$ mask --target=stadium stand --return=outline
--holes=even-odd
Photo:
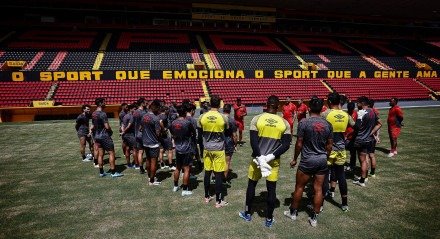
[[[200,81],[196,80],[179,80],[173,81],[157,80],[135,81],[115,81],[109,80],[105,81],[69,82],[59,82],[58,87],[53,98],[57,104],[69,105],[93,104],[96,97],[105,97],[107,104],[119,104],[123,102],[130,103],[135,101],[140,97],[144,97],[148,100],[152,100],[157,98],[166,100],[168,102],[174,101],[179,102],[185,99],[197,100],[204,96]]]
[[[289,97],[296,99],[310,98],[311,95],[316,95],[323,98],[330,92],[318,79],[302,79],[298,80],[294,79],[223,79],[219,80],[213,80],[207,81],[207,83],[210,93],[218,95],[222,98],[225,103],[235,103],[237,97],[241,97],[243,104],[251,104],[262,105],[270,95],[274,94],[283,99]]]
[[[391,97],[396,97],[403,100],[415,100],[428,99],[430,92],[412,79],[408,78],[394,78],[390,79],[326,79],[324,80],[331,88],[339,93],[344,94],[350,99],[354,100],[361,96],[366,96],[377,101],[387,100]]]
[[[100,70],[113,70],[117,69],[132,70],[185,70],[187,62],[193,62],[192,49],[197,49],[195,44],[188,34],[184,33],[145,33],[123,32],[110,40],[109,46],[101,64]]]
[[[432,90],[436,92],[440,92],[440,78],[421,78],[417,80],[421,82]]]
[[[175,32],[167,33],[159,31],[151,32],[132,31],[128,32],[106,31],[82,31],[70,32],[58,30],[32,30],[19,32],[2,44],[0,55],[0,63],[10,60],[27,61],[24,71],[37,71],[58,70],[62,71],[95,70],[187,70],[187,63],[209,59],[215,69],[248,70],[256,70],[301,69],[301,64],[308,62],[314,63],[322,70],[338,70],[371,71],[386,69],[417,70],[416,64],[428,63],[434,69],[439,69],[440,63],[433,54],[439,51],[437,46],[421,41],[395,40],[354,39],[307,37],[234,33],[222,34],[191,32]],[[199,80],[164,82],[157,80],[134,83],[130,81],[113,82],[105,80],[98,82],[60,82],[55,97],[56,102],[65,105],[89,103],[97,96],[107,97],[109,103],[119,104],[123,101],[131,101],[140,96],[159,97],[167,100],[196,99],[205,96]],[[304,98],[314,94],[323,97],[329,92],[318,79],[285,80],[267,79],[207,80],[209,93],[221,95],[227,103],[231,103],[240,94],[245,104],[262,104],[270,92],[283,97]],[[346,80],[324,80],[332,88],[351,97],[366,95],[379,100],[387,100],[391,95],[404,99],[427,99],[429,94],[426,89],[410,79],[348,79]],[[2,105],[29,105],[30,97],[24,93],[15,95],[17,101]],[[126,88],[141,87],[144,91],[129,92]],[[364,89],[357,93],[353,88],[361,84]],[[102,62],[95,64],[98,54],[102,54]],[[109,36],[106,47],[102,49],[105,36]],[[187,82],[189,88],[181,88],[181,82]],[[433,83],[422,81],[430,88]],[[42,99],[47,95],[40,96],[34,98]],[[260,81],[257,86],[254,81]],[[90,89],[94,89],[89,96]]]
[[[266,70],[283,69],[300,69],[301,62],[296,59],[294,55],[290,54],[275,43],[274,39],[267,36],[259,35],[248,35],[232,34],[226,35],[210,34],[209,36],[205,36],[205,42],[208,48],[213,49],[220,65],[222,69],[262,69]]]
[[[31,105],[32,101],[37,100],[45,100],[46,97],[52,84],[51,82],[0,82],[0,107],[25,107]]]

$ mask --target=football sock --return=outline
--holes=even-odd
[[[205,197],[206,198],[210,197],[209,196],[210,179],[211,173],[213,171],[205,171],[204,180]]]
[[[370,174],[373,175],[375,174],[375,168],[371,168]]]
[[[215,183],[216,201],[220,203],[223,198],[222,197],[222,185],[223,181],[222,179],[224,175],[223,172],[215,172]]]
[[[347,196],[343,196],[342,199],[342,205],[347,205],[348,201],[348,197]]]
[[[291,214],[293,214],[298,210],[291,207],[289,207],[290,213]]]
[[[273,213],[275,208],[276,202],[276,182],[266,181],[268,194],[267,199],[267,217],[268,219],[272,219],[273,217]]]
[[[255,194],[255,189],[258,181],[254,181],[250,179],[248,181],[248,185],[246,193],[246,205],[245,212],[246,214],[250,214],[251,209],[253,201]]]

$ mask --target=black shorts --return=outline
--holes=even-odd
[[[298,169],[299,170],[308,175],[324,175],[327,173],[328,169],[327,160],[323,158],[324,159],[318,159],[314,160],[314,159],[305,160],[301,159]]]
[[[346,140],[345,142],[345,146],[346,150],[350,150],[354,149],[354,140]]]
[[[183,167],[192,165],[193,161],[193,155],[192,153],[184,154],[176,153],[176,163],[177,167]]]
[[[232,139],[233,138],[227,137],[225,137],[225,155],[228,156],[232,156],[232,155],[234,152],[235,148],[234,143]]]
[[[375,149],[377,142],[375,139],[372,141],[372,146],[369,150],[368,153],[375,153]]]
[[[114,151],[114,145],[113,141],[111,137],[107,136],[108,137],[98,138],[100,139],[95,138],[95,142],[98,148],[101,148],[105,150],[106,151]]]
[[[87,141],[92,139],[91,136],[88,135],[88,133],[78,132],[77,135],[80,140],[82,137],[85,137]]]
[[[234,147],[230,148],[232,147],[225,147],[225,155],[228,156],[232,156],[234,152],[235,148]]]
[[[142,138],[135,138],[135,149],[137,150],[141,150],[143,149],[143,145]]]
[[[159,152],[160,148],[158,147],[153,148],[147,147],[143,147],[143,149],[147,158],[148,159],[152,158],[156,158],[157,159],[159,155]]]
[[[172,140],[171,138],[161,138],[159,139],[160,147],[163,148],[165,150],[171,150],[173,149],[173,145]]]
[[[123,142],[128,146],[128,147],[133,148],[136,146],[136,140],[133,134],[124,134],[122,137]]]
[[[375,147],[373,142],[371,141],[369,142],[355,143],[354,146],[357,152],[362,153],[374,153]]]

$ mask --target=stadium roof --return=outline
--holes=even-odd
[[[325,15],[357,16],[379,18],[416,19],[440,22],[440,0],[425,1],[421,0],[270,0],[242,0],[238,1],[224,0],[189,0],[126,0],[122,1],[118,0],[26,0],[17,0],[13,1],[2,1],[0,5],[8,5],[37,6],[47,4],[55,7],[58,5],[66,5],[77,6],[94,4],[96,6],[105,6],[114,5],[116,6],[137,4],[147,8],[150,5],[160,5],[172,7],[185,8],[191,8],[191,3],[199,3],[226,4],[252,6],[270,7],[274,7],[281,11],[285,10],[291,13],[297,13],[300,15]]]
[[[286,9],[299,12],[321,14],[332,14],[380,17],[413,18],[414,19],[427,19],[435,21],[440,21],[440,1],[396,0],[273,0],[269,1],[265,0],[252,0],[230,1],[224,0],[208,1],[201,0],[192,2],[215,3],[221,3],[263,6],[268,7],[275,7],[279,9]]]

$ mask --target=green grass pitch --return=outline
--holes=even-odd
[[[325,202],[324,212],[320,214],[317,228],[312,228],[307,221],[307,211],[300,211],[298,220],[294,222],[281,215],[287,208],[294,185],[296,171],[288,167],[293,147],[283,155],[281,161],[280,178],[277,185],[277,197],[279,202],[274,214],[276,222],[273,228],[264,228],[265,192],[265,182],[260,180],[256,190],[255,211],[252,222],[246,222],[238,217],[238,211],[243,210],[247,183],[247,172],[250,155],[248,126],[252,116],[246,117],[247,126],[244,135],[246,144],[233,155],[233,171],[237,176],[227,190],[226,199],[231,205],[217,210],[212,202],[206,206],[203,202],[203,172],[194,183],[194,194],[188,198],[172,192],[173,183],[170,173],[163,173],[164,181],[157,187],[148,186],[146,176],[133,169],[124,169],[124,177],[116,179],[98,177],[98,171],[89,163],[84,163],[80,160],[78,142],[74,128],[74,121],[50,121],[26,123],[0,123],[0,238],[440,238],[440,182],[440,155],[438,149],[440,141],[440,110],[436,108],[420,108],[416,109],[405,109],[405,126],[399,139],[399,155],[392,159],[386,157],[389,142],[385,123],[381,133],[382,142],[377,147],[377,178],[370,179],[365,189],[354,185],[348,180],[350,211],[343,213],[335,203]],[[114,136],[118,166],[125,163],[120,146],[120,137]],[[340,204],[340,195],[337,188],[335,202]],[[116,131],[118,122],[111,120],[112,127]],[[387,113],[384,109],[381,113],[384,122]]]

